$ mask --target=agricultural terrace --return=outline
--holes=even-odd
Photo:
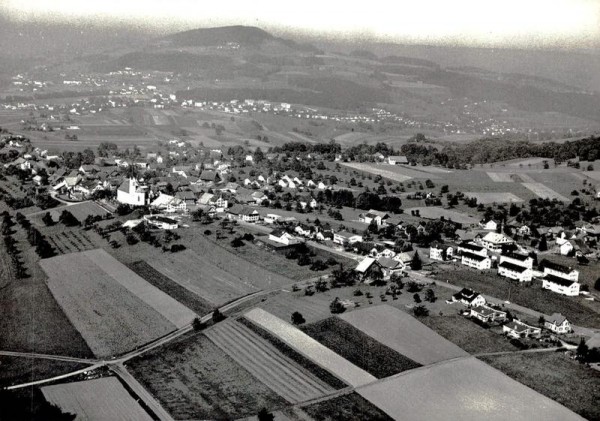
[[[144,280],[103,250],[93,250],[79,253],[74,253],[43,260],[39,262],[48,277],[48,287],[69,318],[96,356],[101,357],[122,353],[158,338],[174,330],[191,323],[196,314]]]
[[[517,421],[542,420],[553,420],[558,421],[581,420],[582,418],[570,410],[523,385],[473,357],[467,357],[443,362],[414,370],[356,389],[359,394],[381,409],[394,419],[442,421],[451,420],[475,421],[486,420],[492,421],[511,420]]]
[[[231,319],[220,323],[213,328],[206,331],[206,336],[210,339],[229,356],[252,374],[256,378],[290,403],[298,403],[310,400],[334,392],[334,388],[306,370],[300,365],[279,352],[277,348],[261,337],[243,324]]]
[[[387,305],[382,305],[342,314],[338,317],[376,340],[406,357],[420,364],[427,365],[455,358],[467,356],[466,352],[436,333],[407,313]]]
[[[76,420],[111,420],[152,421],[153,419],[126,390],[116,377],[106,377],[86,381],[61,384],[43,387],[41,391],[48,402],[57,406],[65,412],[76,414]]]
[[[302,331],[347,360],[378,378],[383,378],[421,366],[421,365],[386,346],[344,321],[336,317],[331,317],[319,322],[303,326]]]
[[[303,355],[309,358],[341,379],[348,384],[354,387],[372,382],[377,379],[375,377],[351,363],[290,324],[280,319],[261,309],[256,308],[246,313],[245,317],[253,323],[266,330]]]
[[[597,401],[597,394],[591,392],[600,390],[600,373],[574,360],[569,359],[562,353],[541,353],[536,354],[518,353],[512,353],[503,355],[479,357],[485,362],[499,370],[515,380],[558,402],[584,417],[590,420],[600,419],[600,407]]]
[[[254,415],[263,407],[271,409],[280,408],[286,406],[286,401],[262,383],[225,353],[203,334],[192,335],[181,339],[129,361],[128,369],[175,419],[235,419]]]

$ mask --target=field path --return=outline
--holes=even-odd
[[[260,381],[285,399],[291,403],[298,403],[331,393],[335,390],[308,372],[293,361],[283,355],[274,347],[245,326],[233,320],[226,320],[213,329],[206,331],[205,335],[233,359],[247,370]]]

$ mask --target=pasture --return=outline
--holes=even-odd
[[[111,420],[152,421],[153,419],[127,391],[116,377],[106,377],[102,378],[78,382],[59,384],[40,388],[47,401],[59,407],[65,412],[76,414],[75,420]]]
[[[363,171],[378,175],[399,183],[404,182],[413,178],[412,176],[406,175],[396,170],[397,167],[389,165],[378,165],[366,163],[343,163],[344,166],[360,171]]]
[[[261,382],[267,386],[276,393],[292,404],[314,399],[333,392],[333,388],[292,360],[279,352],[277,348],[261,337],[243,324],[231,319],[229,319],[206,331],[205,335],[234,360],[248,371]]]
[[[436,333],[412,316],[402,311],[387,305],[380,306],[357,310],[349,313],[345,313],[339,316],[343,320],[362,332],[404,356],[420,364],[426,365],[469,355],[465,351]]]
[[[198,334],[183,338],[128,362],[128,369],[175,419],[235,419],[254,415],[263,407],[273,410],[285,406],[287,402],[262,383],[225,353],[203,334]]]
[[[54,297],[95,355],[101,357],[122,353],[160,337],[191,322],[196,314],[166,294],[154,287],[102,250],[93,250],[79,253],[74,253],[43,260],[39,263],[48,276],[47,284]]]
[[[464,194],[469,197],[477,199],[477,203],[487,204],[496,203],[514,203],[523,202],[523,200],[514,194],[506,192],[506,193],[477,192],[465,192]]]
[[[577,414],[516,381],[473,357],[469,357],[448,361],[410,371],[357,389],[359,394],[395,419],[441,421],[452,420],[477,421],[486,419],[490,421],[501,420],[528,421],[533,419],[563,421],[582,419]]]
[[[257,308],[245,313],[244,317],[253,323],[266,330],[295,350],[312,360],[317,364],[326,369],[348,384],[354,387],[375,381],[375,377],[351,363],[290,324],[280,319],[261,309]]]
[[[347,360],[378,378],[384,378],[408,370],[420,367],[421,365],[386,346],[336,316],[318,322],[303,326],[302,331]]]
[[[570,202],[570,199],[558,193],[552,189],[541,183],[522,183],[523,186],[530,190],[540,198],[549,199],[556,199],[567,203]]]
[[[110,214],[107,210],[92,201],[87,201],[85,202],[62,206],[51,209],[48,211],[55,222],[58,222],[60,215],[64,210],[68,210],[79,222],[83,223],[88,216],[101,217],[105,217]],[[42,224],[41,219],[45,213],[41,211],[34,219]]]
[[[600,374],[594,370],[568,358],[563,353],[544,353],[542,354],[513,354],[479,357],[483,361],[517,381],[535,390],[545,396],[563,405],[589,420],[600,419],[600,407],[597,401],[597,393],[591,392],[600,390]]]
[[[409,213],[414,210],[418,210],[422,218],[431,219],[439,219],[440,217],[444,217],[447,220],[460,223],[464,225],[469,225],[478,224],[481,218],[474,217],[462,212],[457,211],[449,209],[438,207],[429,206],[427,207],[417,207],[409,208],[405,209],[405,213]]]

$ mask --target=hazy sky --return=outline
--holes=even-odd
[[[23,22],[40,21],[62,23],[92,21],[97,24],[122,23],[154,27],[162,32],[200,27],[236,24],[253,25],[272,30],[309,32],[314,35],[357,37],[406,43],[453,43],[487,46],[570,46],[580,48],[600,46],[600,0],[384,0],[380,1],[306,0],[299,1],[247,0],[210,1],[200,0],[0,0],[0,12],[12,20]]]

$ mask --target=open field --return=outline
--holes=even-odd
[[[506,193],[474,192],[464,192],[465,195],[471,198],[476,198],[478,203],[486,204],[497,203],[515,203],[522,202],[524,201],[513,193]]]
[[[597,402],[598,392],[600,388],[600,372],[596,371],[568,358],[563,353],[544,353],[542,354],[512,354],[481,357],[482,360],[517,381],[556,401],[589,420],[600,420],[600,407]]]
[[[410,214],[411,210],[418,210],[421,217],[428,219],[438,219],[443,216],[445,219],[460,223],[464,225],[470,225],[479,223],[480,218],[474,217],[459,211],[449,209],[445,209],[440,207],[427,206],[425,207],[417,207],[409,208],[405,209],[405,212]]]
[[[43,260],[40,264],[49,277],[47,283],[52,293],[76,328],[81,334],[96,356],[106,356],[121,353],[151,341],[191,322],[195,316],[193,312],[147,282],[102,250],[95,250],[87,252],[74,253]]]
[[[383,378],[421,366],[421,365],[386,346],[339,318],[331,317],[324,320],[304,326],[300,329],[339,355],[378,378]]]
[[[50,244],[59,254],[64,254],[89,250],[97,248],[96,244],[91,240],[87,232],[79,230],[70,230],[64,229],[53,235],[48,235],[47,237]]]
[[[149,262],[152,267],[163,274],[212,304],[218,306],[237,297],[258,291],[248,278],[244,276],[244,272],[240,272],[237,276],[225,270],[209,260],[189,249],[178,253],[161,255]]]
[[[492,352],[513,351],[518,350],[505,337],[490,330],[486,329],[462,316],[458,315],[442,316],[430,315],[429,317],[421,318],[421,322],[434,331],[451,342],[468,352],[472,354]]]
[[[568,409],[521,384],[472,356],[448,361],[409,371],[385,380],[356,389],[359,394],[395,419],[440,421],[453,420],[475,421],[486,420],[512,420],[516,421],[543,420],[565,421],[582,419]]]
[[[541,283],[537,281],[527,284],[519,284],[511,282],[490,272],[485,274],[474,270],[460,268],[441,271],[435,278],[477,291],[503,300],[507,300],[540,312],[547,315],[557,312],[562,313],[574,324],[586,327],[600,328],[600,307],[597,302],[588,302],[576,297],[566,297],[556,293],[541,289]]]
[[[364,163],[344,163],[343,165],[351,168],[356,170],[368,172],[384,177],[397,182],[404,182],[413,178],[412,176],[405,175],[397,171],[393,171],[396,167],[390,165],[386,166]]]
[[[570,202],[570,199],[558,193],[545,185],[541,183],[522,183],[522,185],[530,190],[534,193],[541,198],[552,199],[556,199],[560,201],[566,202]]]
[[[374,405],[356,393],[351,393],[324,400],[301,408],[316,420],[323,421],[361,421],[365,420],[376,421],[390,421],[393,419]]]
[[[208,302],[158,271],[144,261],[139,261],[128,265],[130,269],[154,286],[175,299],[199,315],[204,315],[210,313],[215,308]]]
[[[275,347],[248,328],[242,324],[230,319],[220,323],[213,328],[206,331],[205,335],[234,360],[252,374],[256,378],[290,403],[297,403],[317,398],[334,391],[334,389],[296,363],[279,352]]]
[[[82,224],[88,216],[98,216],[103,217],[110,213],[105,209],[92,201],[87,201],[80,203],[58,207],[48,210],[51,216],[55,222],[58,222],[60,215],[64,210],[68,210]],[[42,225],[41,218],[45,215],[42,212],[35,220],[39,220]]]
[[[196,334],[176,341],[130,361],[128,369],[152,394],[175,419],[234,419],[256,414],[263,407],[273,410],[285,406],[287,402],[260,382],[226,354],[203,334]]]
[[[78,370],[87,366],[84,364],[54,360],[32,358],[16,357],[0,356],[0,387],[29,382],[52,377]]]
[[[487,172],[488,176],[495,182],[507,182],[511,183],[514,182],[518,183],[529,182],[534,183],[535,181],[531,176],[526,173],[522,172],[517,173],[501,172]]]
[[[277,337],[295,350],[309,358],[322,367],[326,369],[350,385],[354,387],[374,381],[375,377],[346,360],[310,337],[295,327],[263,310],[258,308],[247,312],[244,316],[249,320]]]
[[[454,172],[453,171],[433,167],[411,166],[382,164],[362,163],[356,163],[343,163],[342,165],[361,171],[367,172],[384,177],[397,182],[404,182],[410,179],[432,179],[430,180],[443,179]]]
[[[43,387],[42,392],[47,401],[59,407],[65,412],[76,414],[76,420],[111,420],[152,421],[152,418],[127,391],[116,377],[106,377],[97,379],[79,382],[61,384]]]
[[[340,315],[340,318],[361,331],[404,356],[420,364],[425,365],[468,355],[465,351],[436,333],[412,316],[391,306],[385,305],[363,309]]]

